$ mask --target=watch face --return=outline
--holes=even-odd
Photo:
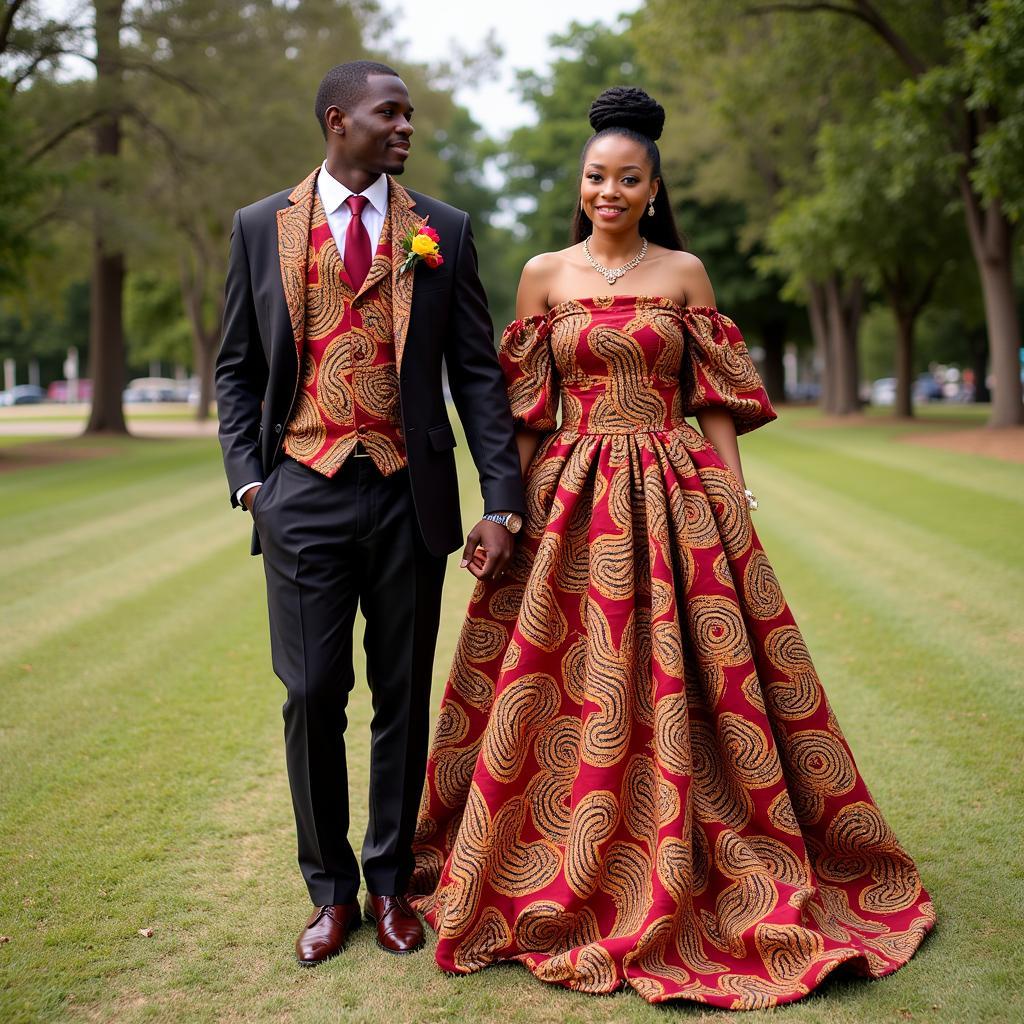
[[[512,534],[516,534],[521,530],[523,523],[522,517],[516,513],[510,513],[506,522],[506,527]]]

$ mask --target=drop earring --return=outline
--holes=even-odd
[[[654,197],[650,197],[647,213],[649,217],[653,217],[655,214],[654,201]]]

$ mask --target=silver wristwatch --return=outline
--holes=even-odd
[[[518,533],[521,529],[523,525],[523,521],[522,516],[514,512],[503,513],[495,512],[484,514],[482,518],[488,521],[493,522],[504,527],[513,535]]]

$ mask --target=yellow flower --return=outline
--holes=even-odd
[[[426,235],[422,234],[418,234],[413,237],[411,244],[412,251],[418,255],[423,256],[438,253],[438,244]]]

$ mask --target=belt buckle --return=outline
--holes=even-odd
[[[369,458],[370,456],[368,452],[362,446],[361,442],[358,441],[351,455],[355,458]]]

